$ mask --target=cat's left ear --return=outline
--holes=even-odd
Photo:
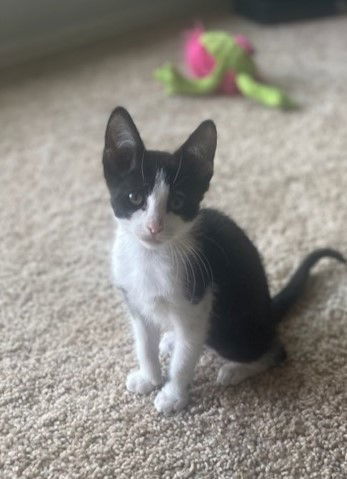
[[[204,120],[190,136],[180,149],[180,151],[187,160],[192,159],[199,165],[200,172],[205,174],[210,179],[213,173],[213,164],[217,141],[217,133],[215,123],[211,120]]]
[[[145,148],[139,133],[130,115],[126,109],[122,107],[116,107],[112,113],[107,124],[105,136],[105,145],[103,159],[104,168],[106,180],[112,177],[121,177],[134,169],[142,157],[144,153]]]

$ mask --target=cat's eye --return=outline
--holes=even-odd
[[[181,193],[175,193],[171,199],[170,202],[171,208],[173,211],[177,211],[181,209],[183,207],[184,203],[184,195]]]
[[[138,192],[130,192],[128,196],[129,200],[133,205],[138,207],[142,205],[143,203],[144,198],[142,194]]]

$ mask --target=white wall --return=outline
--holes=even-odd
[[[16,63],[73,46],[85,44],[97,39],[124,32],[137,27],[153,24],[157,20],[169,21],[189,14],[198,19],[199,11],[214,10],[225,4],[227,0],[0,0],[0,67]]]

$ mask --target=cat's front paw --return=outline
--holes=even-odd
[[[126,382],[126,386],[129,391],[138,394],[148,394],[156,388],[159,384],[160,386],[161,380],[156,381],[152,381],[145,377],[140,370],[134,370],[128,374]]]
[[[179,392],[173,388],[170,383],[167,383],[159,392],[156,397],[154,403],[156,410],[161,413],[168,414],[179,411],[184,408],[187,404],[189,399],[188,391]]]

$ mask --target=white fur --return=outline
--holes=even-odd
[[[268,355],[264,355],[263,357],[256,361],[248,363],[241,363],[230,361],[226,363],[219,369],[217,377],[217,383],[224,386],[231,385],[236,385],[240,383],[246,379],[258,374],[268,369],[274,363]]]
[[[118,221],[118,228],[113,250],[113,272],[116,284],[125,291],[132,315],[132,319],[139,369],[128,376],[127,387],[130,391],[138,393],[148,393],[162,382],[159,361],[159,346],[160,332],[164,329],[174,330],[175,339],[169,372],[169,379],[155,399],[155,407],[159,412],[168,413],[184,408],[188,400],[188,389],[207,334],[210,313],[212,306],[212,292],[209,288],[201,301],[195,305],[189,302],[185,297],[183,289],[183,279],[186,269],[184,257],[188,249],[194,246],[188,229],[193,226],[184,222],[175,215],[165,213],[168,194],[168,188],[162,176],[158,176],[156,184],[145,211],[139,210],[128,220],[124,219]],[[161,244],[149,247],[144,239],[144,233],[148,220],[163,215],[164,228],[160,236]]]
[[[165,332],[160,342],[159,347],[160,352],[163,356],[167,356],[171,354],[173,350],[174,346],[175,338],[174,331],[169,331]]]
[[[156,177],[155,184],[153,190],[151,194],[148,198],[146,210],[146,217],[145,221],[148,226],[153,223],[164,223],[166,213],[166,209],[169,192],[169,187],[165,181],[164,176],[161,170]]]
[[[159,172],[156,178],[156,182],[152,192],[147,199],[147,204],[145,210],[139,209],[133,214],[130,219],[117,219],[120,228],[123,232],[127,232],[134,236],[133,240],[138,239],[147,249],[157,249],[158,245],[178,238],[182,239],[183,235],[192,227],[192,223],[183,221],[179,216],[171,212],[167,214],[166,208],[169,191],[169,187],[165,181],[163,173]],[[160,222],[163,227],[162,231],[155,238],[157,242],[155,244],[148,228],[153,222]]]

